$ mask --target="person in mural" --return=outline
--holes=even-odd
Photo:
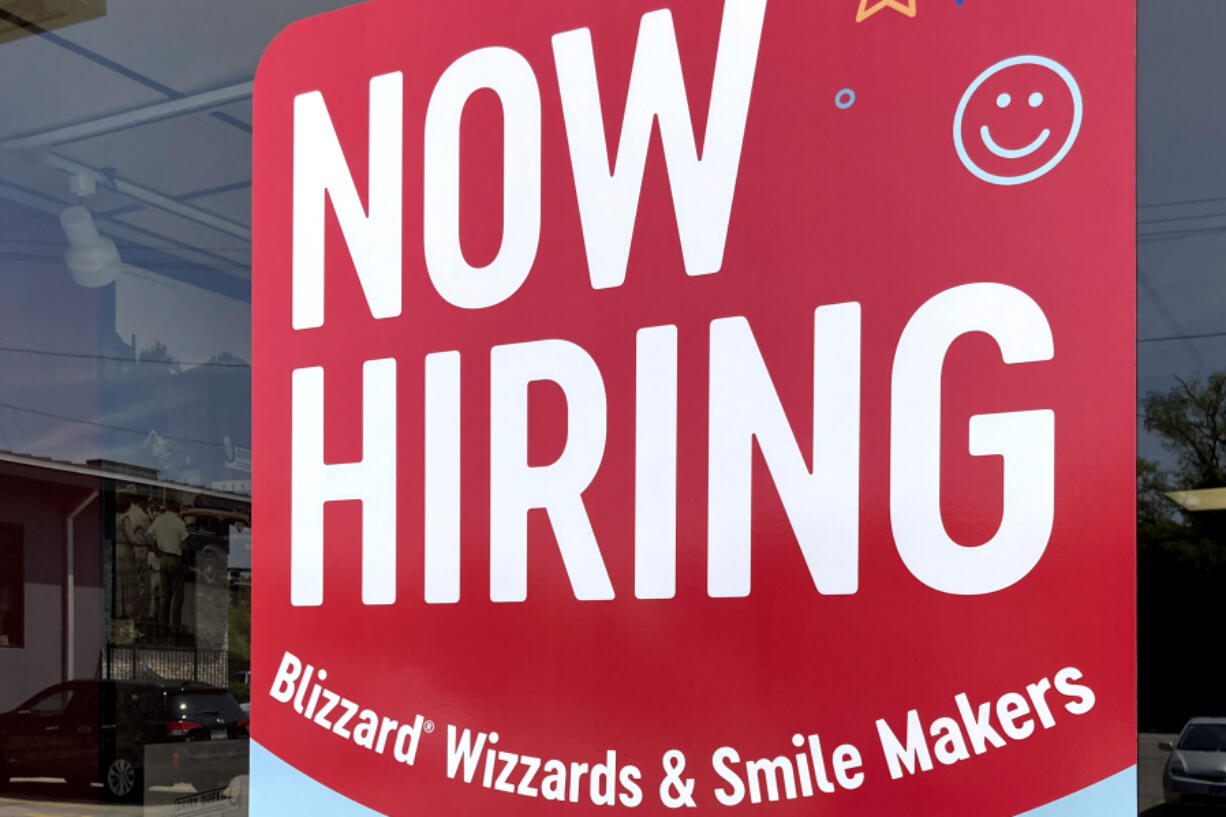
[[[161,629],[159,623],[166,593],[161,557],[152,534],[150,532],[146,560],[146,565],[148,577],[148,605],[147,617],[150,632],[155,635],[159,634]],[[162,505],[156,501],[149,504],[149,515],[155,519],[162,511]]]
[[[182,629],[182,611],[184,599],[184,574],[183,547],[189,535],[186,526],[178,512],[178,504],[168,500],[148,528],[153,547],[158,560],[160,577],[157,583],[158,590],[155,594],[157,630],[160,634],[179,634]]]
[[[149,541],[148,530],[150,518],[144,507],[145,499],[138,495],[132,494],[123,513],[118,516],[116,526],[116,562],[117,596],[114,607],[116,618],[132,617],[140,625],[150,617],[150,592]],[[130,573],[125,574],[127,558],[122,545],[125,541],[130,551]]]
[[[113,604],[113,616],[117,619],[136,619],[140,610],[135,548],[135,538],[143,535],[143,527],[139,527],[129,518],[144,514],[133,498],[120,495],[117,504],[118,512],[116,516],[114,556],[115,582],[115,594]]]

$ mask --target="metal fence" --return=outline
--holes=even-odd
[[[229,679],[229,656],[226,650],[206,650],[165,647],[146,647],[134,645],[108,645],[103,668],[104,678],[116,680],[148,680],[167,679],[197,681],[223,687],[227,686]]]

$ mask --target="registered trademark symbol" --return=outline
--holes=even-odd
[[[426,720],[423,725],[424,731],[428,734],[433,733],[435,729],[435,723],[431,720]]]

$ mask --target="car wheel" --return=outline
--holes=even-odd
[[[128,755],[116,755],[104,768],[102,777],[103,793],[108,800],[124,802],[133,802],[143,798],[144,777],[143,770],[136,765]]]
[[[0,760],[0,792],[6,792],[11,790],[12,786],[10,777],[4,763]]]

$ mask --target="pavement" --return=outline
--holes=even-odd
[[[1139,813],[1149,817],[1162,817],[1178,813],[1163,805],[1162,774],[1169,752],[1159,749],[1158,745],[1160,741],[1174,741],[1179,735],[1160,733],[1141,733],[1138,739],[1138,801]],[[1210,813],[1202,811],[1206,816]]]
[[[175,799],[192,793],[192,788],[186,787],[182,790],[155,790],[150,792],[147,805],[101,803],[98,796],[100,789],[96,787],[90,792],[70,792],[65,784],[52,782],[16,783],[11,790],[0,796],[0,817],[158,817],[175,814]]]
[[[154,787],[147,794],[145,804],[118,804],[99,802],[100,787],[96,785],[89,791],[70,791],[64,783],[42,780],[35,782],[14,783],[12,789],[0,796],[0,817],[198,817],[247,817],[244,789],[232,805],[227,797],[202,798],[207,802],[200,802],[194,789],[189,785],[169,787]],[[245,777],[235,781],[245,781]]]

